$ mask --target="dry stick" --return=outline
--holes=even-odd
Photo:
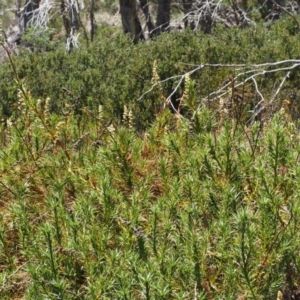
[[[281,71],[289,71],[299,66],[300,66],[300,62],[298,59],[297,61],[298,63],[293,65],[290,67],[281,68],[272,70],[265,70],[258,72],[259,71],[255,70],[251,70],[246,72],[240,73],[234,78],[235,81],[240,77],[245,75],[246,74],[257,72],[259,73],[257,73],[250,76],[243,81],[234,86],[236,87],[240,87],[239,86],[243,85],[250,80],[253,80],[253,78],[258,76],[263,75],[270,73],[273,73]],[[204,101],[208,101],[208,98],[214,95],[216,95],[222,92],[224,93],[221,94],[217,96],[220,97],[221,97],[228,93],[226,90],[226,92],[223,92],[223,90],[225,88],[229,86],[231,84],[229,83],[220,88],[220,89],[211,93],[206,97],[201,100]],[[261,65],[257,65],[255,66],[259,66]]]
[[[263,102],[265,102],[265,100],[263,96],[259,90],[256,79],[253,77],[252,78],[252,79],[254,83],[256,92],[258,93],[261,99],[254,109],[255,112],[255,108]]]
[[[166,102],[171,103],[170,99],[175,93],[184,79],[187,74],[191,75],[197,71],[202,69],[205,67],[216,67],[235,68],[239,68],[244,69],[245,67],[252,68],[251,70],[245,72],[241,72],[234,77],[234,81],[243,76],[251,74],[251,75],[241,82],[234,86],[237,87],[242,86],[247,82],[251,80],[253,81],[257,92],[261,98],[260,104],[264,101],[264,97],[259,90],[255,78],[256,77],[270,73],[273,73],[283,71],[288,71],[288,73],[283,80],[277,91],[272,99],[277,96],[284,82],[290,73],[291,70],[296,68],[300,66],[300,59],[292,59],[290,60],[285,60],[277,62],[271,63],[254,64],[250,65],[242,64],[200,64],[202,65],[184,64],[190,66],[197,66],[196,68],[182,75],[176,75],[160,81],[152,86],[152,87],[140,96],[137,100],[138,101],[142,100],[145,95],[149,93],[158,85],[173,79],[178,79],[178,83],[172,93],[168,97]],[[200,109],[203,102],[207,102],[213,95],[213,101],[217,97],[221,97],[229,93],[223,90],[231,84],[231,81],[217,90],[212,92],[206,97],[201,99],[197,110]],[[263,68],[272,67],[276,67],[288,63],[293,63],[292,66],[277,68],[269,70],[260,70]],[[262,109],[253,115],[251,119],[252,120],[260,113]],[[178,111],[170,103],[175,112]]]
[[[176,75],[160,81],[152,86],[152,87],[140,96],[137,100],[138,101],[142,100],[146,94],[150,93],[158,84],[164,83],[170,80],[180,78],[179,80],[183,78],[188,74],[192,74],[201,69],[205,67],[214,67],[239,68],[243,69],[246,67],[251,67],[257,69],[265,67],[269,67],[276,66],[281,64],[290,63],[296,63],[292,67],[284,68],[277,69],[268,71],[262,71],[261,73],[255,74],[255,76],[262,75],[269,73],[280,71],[288,71],[299,66],[300,66],[300,60],[293,59],[291,60],[286,60],[273,63],[268,63],[248,65],[244,64],[203,64],[199,65],[189,64],[183,64],[189,66],[197,66],[196,68],[182,75]],[[207,98],[217,94],[225,88],[230,85],[230,83],[223,86],[218,90],[211,93],[205,98],[203,100],[207,99]],[[240,77],[246,74],[257,72],[257,70],[251,70],[244,72],[240,73],[233,79],[235,80]],[[235,86],[237,87],[241,85],[245,82],[251,79],[253,80],[252,75],[243,82]],[[177,91],[175,90],[172,95]]]
[[[0,184],[6,189],[15,197],[17,197],[17,194],[14,192],[12,191],[14,190],[10,189],[11,188],[7,186],[4,182],[0,180]]]
[[[265,71],[265,70],[252,75],[247,78],[241,82],[235,85],[235,88],[244,85],[247,81],[251,80],[255,80],[254,76],[255,77],[256,77],[260,75],[264,75],[268,73],[271,73],[284,70],[289,70],[294,68],[295,66],[295,65],[290,68],[285,68],[267,71]],[[226,87],[230,86],[231,82],[228,83],[224,85],[219,89],[218,90],[211,93],[206,97],[201,99],[201,102],[209,101],[210,96],[221,97],[225,95],[228,94],[228,90],[224,91],[224,88],[228,88]],[[234,81],[240,77],[250,73],[257,72],[257,70],[251,70],[246,72],[240,73],[236,76],[234,77]],[[213,101],[215,99],[214,97]],[[299,66],[300,64],[299,65],[296,65]]]
[[[75,151],[76,151],[79,145],[83,140],[85,138],[89,136],[90,134],[90,132],[87,132],[85,133],[78,138],[76,142],[72,145],[72,149]]]
[[[202,7],[194,9],[187,13],[182,17],[175,20],[176,21],[182,21],[187,17],[191,15],[192,16],[197,16],[197,18],[195,21],[195,28],[197,28],[202,18],[205,18],[208,12],[209,12],[210,15],[213,23],[215,23],[215,21],[219,21],[229,27],[237,26],[235,24],[231,24],[228,20],[222,18],[219,13],[220,11],[222,12],[221,8],[222,0],[221,0],[216,3],[213,1],[206,1],[206,3],[202,5]],[[249,24],[255,24],[255,22],[248,18],[246,14],[243,10],[239,8],[238,10],[241,15],[242,15],[243,19],[243,21],[248,23]],[[238,18],[236,22],[238,26]]]
[[[179,110],[176,110],[171,100],[171,98],[175,93],[179,87],[180,85],[183,81],[185,77],[181,77],[181,78],[178,83],[176,87],[173,91],[168,97],[165,102],[167,104],[171,105],[172,108],[177,114],[179,116],[182,118],[184,118],[180,115]]]
[[[143,97],[147,94],[151,92],[157,86],[162,83],[164,83],[170,80],[180,78],[179,80],[185,78],[186,75],[188,74],[192,75],[191,74],[204,67],[206,65],[202,64],[193,70],[182,75],[176,75],[160,81],[156,83],[148,90],[140,96],[137,100],[138,101],[142,100]],[[177,90],[173,91],[172,95],[176,92],[176,91]],[[168,98],[170,98],[169,96]],[[300,61],[299,62],[300,64]]]
[[[171,97],[174,95],[185,78],[187,74],[191,75],[192,74],[200,69],[204,67],[204,65],[200,65],[195,69],[182,75],[173,76],[164,80],[162,80],[156,83],[148,90],[137,99],[137,101],[139,101],[147,94],[151,92],[154,88],[160,84],[168,81],[172,79],[179,78],[178,82],[175,88],[172,93],[168,96],[165,102],[165,104],[170,104],[173,110],[182,118],[184,118],[183,116],[179,114],[178,110],[176,110],[171,100]]]
[[[38,27],[47,28],[47,24],[49,23],[51,18],[56,14],[54,12],[52,16],[51,17],[50,12],[57,6],[58,6],[56,2],[49,0],[47,0],[40,4],[39,8],[33,11],[32,19],[31,20],[31,24],[33,24],[34,28],[37,29]]]
[[[271,99],[269,103],[268,103],[257,111],[257,112],[253,114],[253,115],[250,119],[250,121],[253,121],[255,117],[270,105],[273,103],[276,97],[282,88],[283,85],[285,81],[289,76],[290,74],[290,70],[282,80],[279,86],[274,95]]]
[[[296,63],[300,64],[300,59],[287,59],[289,60],[284,60],[271,63],[253,64],[248,65],[246,64],[223,64],[219,63],[213,64],[201,64],[201,66],[218,67],[239,67],[243,69],[246,67],[260,68],[264,67],[268,67],[275,66],[287,63]],[[184,65],[188,66],[197,67],[198,69],[199,65],[198,64],[194,64],[182,63]],[[192,71],[194,71],[193,69]]]
[[[209,12],[212,10],[211,16],[213,21],[218,19],[222,19],[218,16],[218,11],[220,10],[221,6],[222,0],[221,0],[217,3],[214,2],[214,0],[209,0],[211,1],[206,1],[206,2],[202,7],[194,9],[183,15],[173,20],[172,23],[177,23],[184,22],[184,19],[189,16],[198,16],[196,23],[195,29],[197,28],[200,22],[201,18],[206,16],[208,10]],[[178,5],[174,4],[171,6],[175,6],[178,10],[183,11]],[[149,33],[151,34],[154,30],[158,28],[159,27],[154,27]],[[170,24],[167,28],[169,29],[172,25]]]

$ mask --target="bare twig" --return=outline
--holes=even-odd
[[[281,89],[282,89],[282,87],[285,81],[289,76],[290,74],[290,70],[282,80],[278,88],[272,98],[271,98],[270,102],[268,102],[265,106],[261,107],[258,111],[254,112],[254,113],[251,118],[250,121],[250,122],[254,120],[256,116],[260,114],[263,110],[265,110],[267,106],[269,106],[273,103]]]
[[[285,60],[271,63],[255,64],[248,65],[246,64],[202,64],[198,65],[186,64],[187,66],[196,67],[190,71],[183,74],[170,77],[160,81],[155,84],[138,98],[137,101],[141,101],[145,95],[149,93],[158,85],[162,84],[171,80],[175,81],[176,85],[172,92],[167,96],[166,104],[170,104],[176,113],[177,112],[172,103],[171,102],[171,98],[177,91],[184,80],[184,79],[187,74],[191,75],[207,67],[216,68],[232,68],[236,72],[240,72],[232,79],[236,82],[235,87],[236,88],[243,86],[251,80],[254,84],[256,93],[260,96],[260,101],[256,105],[252,112],[251,122],[253,121],[258,114],[268,105],[272,104],[282,88],[284,83],[290,74],[291,70],[298,68],[300,65],[300,60],[296,59],[289,60]],[[286,74],[282,80],[276,92],[268,103],[259,109],[261,104],[266,102],[264,97],[259,88],[256,78],[269,74],[279,72],[286,72]],[[216,90],[211,92],[205,97],[200,99],[198,108],[199,110],[203,102],[212,101],[218,98],[225,96],[229,93],[228,88],[232,82],[227,82]],[[239,82],[237,81],[241,78],[244,78]]]

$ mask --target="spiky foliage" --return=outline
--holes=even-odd
[[[218,117],[205,107],[194,115],[193,138],[189,138],[191,122],[182,118],[176,131],[163,131],[165,120],[173,118],[167,110],[158,115],[155,123],[143,135],[136,135],[127,123],[122,126],[102,123],[101,106],[97,119],[87,111],[80,123],[74,110],[63,116],[48,112],[51,100],[35,100],[20,82],[22,110],[18,118],[1,125],[2,141],[0,167],[1,218],[0,235],[0,290],[2,299],[22,298],[27,299],[141,299],[239,299],[243,298],[264,299],[275,299],[276,295],[298,286],[300,262],[297,254],[300,239],[299,230],[300,207],[299,202],[299,134],[286,114],[286,106],[262,128],[257,123],[248,128],[225,119],[222,125],[216,126]]]

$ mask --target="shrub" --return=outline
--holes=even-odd
[[[164,34],[149,42],[143,42],[135,46],[131,42],[128,36],[121,35],[107,36],[107,30],[100,32],[95,42],[87,46],[83,43],[81,48],[68,55],[62,47],[58,47],[55,51],[40,53],[29,53],[24,51],[14,60],[20,77],[25,79],[25,84],[37,98],[49,96],[53,101],[53,110],[59,112],[68,104],[74,104],[74,99],[78,99],[78,112],[82,113],[84,107],[95,112],[99,104],[103,105],[106,119],[112,118],[121,121],[125,104],[133,111],[135,127],[143,129],[153,121],[155,113],[154,105],[161,104],[161,96],[155,91],[148,93],[138,101],[136,100],[152,87],[152,70],[153,62],[157,60],[157,70],[160,80],[165,80],[176,75],[181,75],[202,63],[218,64],[255,63],[272,62],[292,58],[298,58],[300,46],[299,34],[294,29],[294,25],[291,18],[279,20],[268,29],[262,24],[243,30],[235,28],[225,30],[221,27],[217,27],[212,35],[206,35],[189,31]],[[207,67],[193,74],[192,78],[195,82],[195,91],[198,103],[231,75],[241,71],[236,68]],[[1,66],[0,99],[2,107],[2,114],[6,117],[13,113],[16,100],[15,88],[12,83],[13,77],[9,64],[5,63]],[[273,73],[258,79],[261,90],[269,96],[273,91],[274,83],[280,82],[282,75]],[[162,83],[162,93],[165,98],[169,96],[179,81],[177,77]],[[298,92],[298,73],[293,70],[288,84],[289,88],[294,88]],[[173,102],[183,94],[183,83],[172,97]],[[62,86],[73,93],[73,98],[62,91]]]

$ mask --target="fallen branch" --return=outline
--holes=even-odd
[[[171,98],[178,90],[187,75],[191,75],[207,67],[214,68],[230,68],[234,70],[234,72],[240,72],[232,79],[235,83],[234,88],[244,86],[247,82],[252,81],[254,84],[255,90],[261,99],[256,105],[252,112],[253,114],[250,120],[251,121],[268,106],[272,104],[278,95],[282,88],[291,71],[299,67],[300,65],[300,60],[294,59],[286,60],[270,63],[254,64],[249,65],[245,64],[203,64],[197,65],[185,64],[188,66],[195,66],[195,68],[183,74],[173,76],[155,83],[152,87],[140,96],[136,101],[140,101],[157,86],[167,82],[171,80],[175,81],[176,86],[166,99],[165,103],[171,106],[174,111],[178,113],[171,102]],[[265,100],[265,98],[259,88],[256,78],[264,76],[268,74],[279,72],[286,72],[286,73],[272,98],[267,104]],[[229,94],[228,88],[232,83],[231,81],[223,84],[217,90],[213,91],[203,98],[199,99],[198,111],[202,104],[210,101],[214,101]],[[264,106],[260,107],[262,103],[266,103]],[[244,80],[237,81],[242,78]]]

